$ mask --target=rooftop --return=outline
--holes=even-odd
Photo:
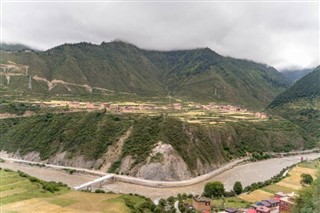
[[[232,208],[229,208],[225,209],[225,212],[232,213],[236,213],[237,211],[237,209]]]
[[[259,208],[258,206],[256,210],[262,212],[267,212],[265,213],[270,212],[270,209],[267,207],[263,206],[259,206]]]
[[[210,199],[205,197],[193,197],[194,200],[198,202],[210,202]]]
[[[267,203],[274,204],[279,203],[279,201],[275,199],[269,199],[267,200],[262,200],[267,202],[269,202]]]

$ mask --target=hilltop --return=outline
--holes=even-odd
[[[164,100],[169,96],[179,99],[206,102],[220,102],[253,108],[265,107],[278,94],[283,91],[290,85],[290,81],[274,68],[250,61],[231,58],[222,56],[208,48],[188,50],[166,51],[154,51],[141,49],[131,44],[117,41],[97,45],[88,43],[66,44],[58,46],[43,52],[2,52],[2,68],[10,64],[11,69],[2,70],[2,76],[6,76],[1,81],[3,94],[14,91],[24,95],[40,94],[51,95],[84,95],[88,94],[95,95],[101,95],[107,98],[115,98],[120,95],[125,95],[127,99],[148,98],[157,97]],[[15,75],[16,67],[25,67],[24,75]]]

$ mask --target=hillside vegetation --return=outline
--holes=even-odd
[[[39,160],[53,159],[60,154],[66,152],[66,156],[60,163],[72,165],[80,156],[87,162],[94,162],[90,164],[84,164],[83,167],[110,169],[114,172],[120,171],[125,174],[134,175],[140,174],[141,166],[149,164],[160,166],[169,162],[172,157],[179,159],[186,168],[185,172],[189,172],[193,176],[207,172],[228,161],[235,158],[245,156],[249,153],[256,153],[255,157],[262,152],[273,151],[277,152],[309,148],[314,145],[312,140],[300,127],[280,118],[275,118],[262,122],[249,122],[227,123],[219,126],[211,125],[189,124],[168,116],[165,121],[162,116],[153,116],[117,115],[94,112],[92,113],[49,114],[24,118],[4,119],[0,121],[1,140],[0,145],[0,150],[4,150],[17,156],[27,156],[31,153],[39,153]],[[121,150],[112,158],[104,158],[108,150],[120,146]],[[159,141],[173,148],[169,154],[160,149]],[[121,146],[119,140],[128,132],[130,128],[130,133]],[[170,173],[162,179],[173,179],[177,177]],[[178,179],[184,179],[180,175]]]
[[[251,108],[260,108],[266,106],[278,94],[288,87],[291,82],[273,68],[263,64],[221,56],[208,48],[200,49],[162,52],[156,51],[143,50],[133,45],[118,41],[96,45],[88,43],[68,44],[62,45],[43,52],[1,52],[2,58],[1,64],[14,63],[28,67],[25,75],[11,76],[9,82],[7,78],[1,78],[1,85],[9,91],[21,91],[25,94],[46,94],[50,95],[59,94],[102,94],[106,97],[115,97],[119,95],[128,95],[129,99],[140,97],[158,97],[165,98],[169,95],[179,99],[208,102],[212,101],[219,102],[226,102]],[[32,76],[32,89],[28,89],[28,76]]]
[[[282,74],[285,76],[294,83],[295,82],[297,81],[306,75],[314,70],[314,68],[309,68],[305,69],[291,70],[289,70],[282,71]]]
[[[317,67],[314,71],[310,73],[298,81],[291,87],[287,90],[276,97],[274,101],[269,106],[271,112],[281,116],[299,125],[307,131],[310,135],[316,137],[314,138],[320,139],[320,67]]]

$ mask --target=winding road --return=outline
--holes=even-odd
[[[109,181],[102,187],[106,191],[112,191],[118,193],[137,193],[155,199],[166,197],[180,193],[184,193],[201,194],[204,186],[207,181],[217,180],[223,182],[227,190],[231,190],[235,181],[241,181],[244,187],[258,181],[264,181],[279,173],[284,168],[300,162],[302,155],[305,159],[312,160],[320,157],[320,153],[312,153],[310,154],[304,154],[280,158],[274,158],[262,161],[248,163],[236,166],[234,165],[230,168],[226,170],[205,178],[201,180],[200,176],[189,180],[181,181],[166,182],[168,185],[157,186],[150,187],[134,182],[129,182],[133,179],[154,184],[158,182],[125,176],[115,176],[117,181]],[[20,170],[37,177],[49,181],[60,181],[66,183],[72,187],[94,180],[103,175],[106,175],[106,173],[99,171],[80,168],[68,167],[47,164],[45,167],[32,166],[24,163],[36,163],[33,162],[16,159],[0,157],[6,161],[0,164],[1,167],[16,170]],[[68,174],[67,172],[60,170],[64,168],[73,169],[81,172],[80,173]],[[118,177],[127,178],[126,180]],[[100,186],[97,184],[96,189]]]

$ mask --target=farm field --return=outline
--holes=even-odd
[[[0,212],[3,213],[15,212],[16,213],[21,212],[26,213],[41,212],[56,213],[54,212],[75,213],[80,213],[84,212],[95,213],[101,212],[116,213],[123,213],[130,212],[130,209],[125,205],[125,200],[131,200],[135,205],[139,205],[144,202],[144,199],[137,196],[114,194],[95,193],[75,191],[71,191],[66,187],[61,187],[59,191],[53,193],[43,189],[40,184],[36,182],[32,182],[26,178],[19,175],[19,173],[8,170],[1,169],[0,172],[1,177],[0,196],[1,200],[0,207]]]
[[[225,198],[223,202],[223,199],[212,199],[211,202],[211,206],[215,208],[221,208],[224,201],[224,208],[245,208],[249,206],[250,204],[250,203],[241,199],[237,197],[232,197],[228,198]]]
[[[238,197],[243,200],[249,202],[256,202],[261,200],[268,199],[273,197],[273,194],[269,192],[264,191],[264,190],[259,189],[257,190],[256,190],[247,194],[242,194],[239,196]]]
[[[238,197],[249,202],[254,202],[269,198],[273,196],[275,192],[280,192],[287,193],[296,192],[302,188],[302,186],[300,183],[302,174],[310,174],[315,180],[316,176],[318,167],[319,169],[320,163],[320,159],[319,159],[312,161],[308,162],[304,162],[294,167],[288,172],[289,176],[283,179],[277,183],[275,184],[270,185],[254,191],[248,194],[243,194]]]
[[[305,173],[306,174],[311,174],[314,180],[316,177],[317,170],[316,169],[306,168],[298,166],[297,166],[290,170],[289,172],[289,176],[277,183],[276,184],[276,185],[289,188],[293,190],[292,191],[298,190],[302,188],[302,186],[300,183],[301,179],[301,175]]]

